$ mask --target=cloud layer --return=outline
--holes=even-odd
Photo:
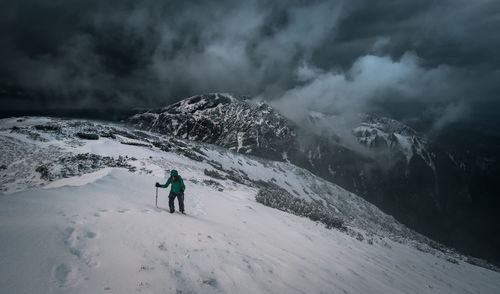
[[[261,97],[270,101],[298,120],[306,110],[320,110],[335,113],[378,111],[402,119],[427,119],[432,121],[432,128],[437,130],[454,121],[479,114],[473,111],[476,104],[489,104],[497,106],[500,93],[500,58],[497,52],[500,47],[500,3],[494,0],[402,1],[258,1],[119,1],[77,1],[22,0],[1,2],[0,7],[0,85],[15,85],[37,94],[24,99],[1,96],[1,108],[142,107],[161,106],[191,95],[207,92],[227,92]]]

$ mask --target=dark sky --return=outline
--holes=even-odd
[[[333,113],[380,112],[405,121],[429,121],[435,131],[457,121],[495,117],[500,114],[500,0],[428,0],[254,1],[193,1],[5,0],[0,2],[0,108],[7,109],[123,108],[163,106],[192,95],[209,92],[222,92],[260,97],[271,102],[289,116],[300,118],[306,110],[319,110]]]

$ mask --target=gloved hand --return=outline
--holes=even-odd
[[[183,193],[184,193],[184,189],[180,189],[180,192]]]
[[[155,185],[156,187],[160,187],[160,185],[157,181]]]

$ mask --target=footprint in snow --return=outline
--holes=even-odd
[[[217,286],[217,282],[216,279],[212,278],[208,278],[210,279],[203,280],[202,283],[210,286],[215,287]]]
[[[63,234],[64,238],[63,240],[64,244],[68,247],[68,251],[79,260],[84,262],[89,268],[95,267],[99,264],[94,255],[88,249],[89,245],[88,241],[96,238],[97,234],[91,231],[87,231],[83,233],[73,227],[67,227]]]
[[[87,238],[92,239],[96,237],[96,233],[90,231],[86,233],[85,236]]]
[[[101,217],[102,215],[107,213],[109,211],[106,209],[99,209],[98,211],[93,214],[96,217]]]
[[[151,286],[152,285],[148,282],[144,282],[142,281],[138,283],[137,288],[137,292],[141,292],[143,288],[149,289]]]
[[[69,286],[75,282],[76,274],[75,270],[70,266],[66,264],[63,263],[53,268],[53,278],[58,286],[60,287],[64,287]]]
[[[155,267],[147,265],[142,265],[144,266],[141,266],[139,271],[141,272],[146,271],[150,271],[155,269]]]
[[[158,245],[159,250],[164,251],[168,251],[167,247],[166,246],[165,242],[161,242],[163,243],[160,243],[159,247]]]

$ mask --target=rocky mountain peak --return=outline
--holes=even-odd
[[[165,113],[166,112],[174,114],[183,113],[188,113],[192,114],[200,111],[204,111],[215,108],[220,107],[226,106],[232,103],[241,103],[239,100],[232,96],[227,94],[209,93],[211,94],[198,95],[187,98],[176,103],[168,106],[162,109]]]
[[[166,134],[170,134],[184,138],[215,144],[243,153],[259,155],[263,155],[268,158],[281,159],[283,150],[288,148],[294,142],[295,134],[292,126],[287,120],[265,103],[248,103],[244,97],[237,97],[227,94],[212,93],[190,97],[161,109],[152,109],[132,116],[128,121],[135,126]]]
[[[394,152],[399,152],[404,155],[408,164],[415,154],[422,158],[431,168],[434,164],[428,150],[428,144],[425,139],[421,136],[412,128],[396,120],[384,117],[377,117],[369,115],[364,115],[359,126],[353,128],[352,132],[357,138],[359,143],[372,149],[385,150],[390,150]]]

